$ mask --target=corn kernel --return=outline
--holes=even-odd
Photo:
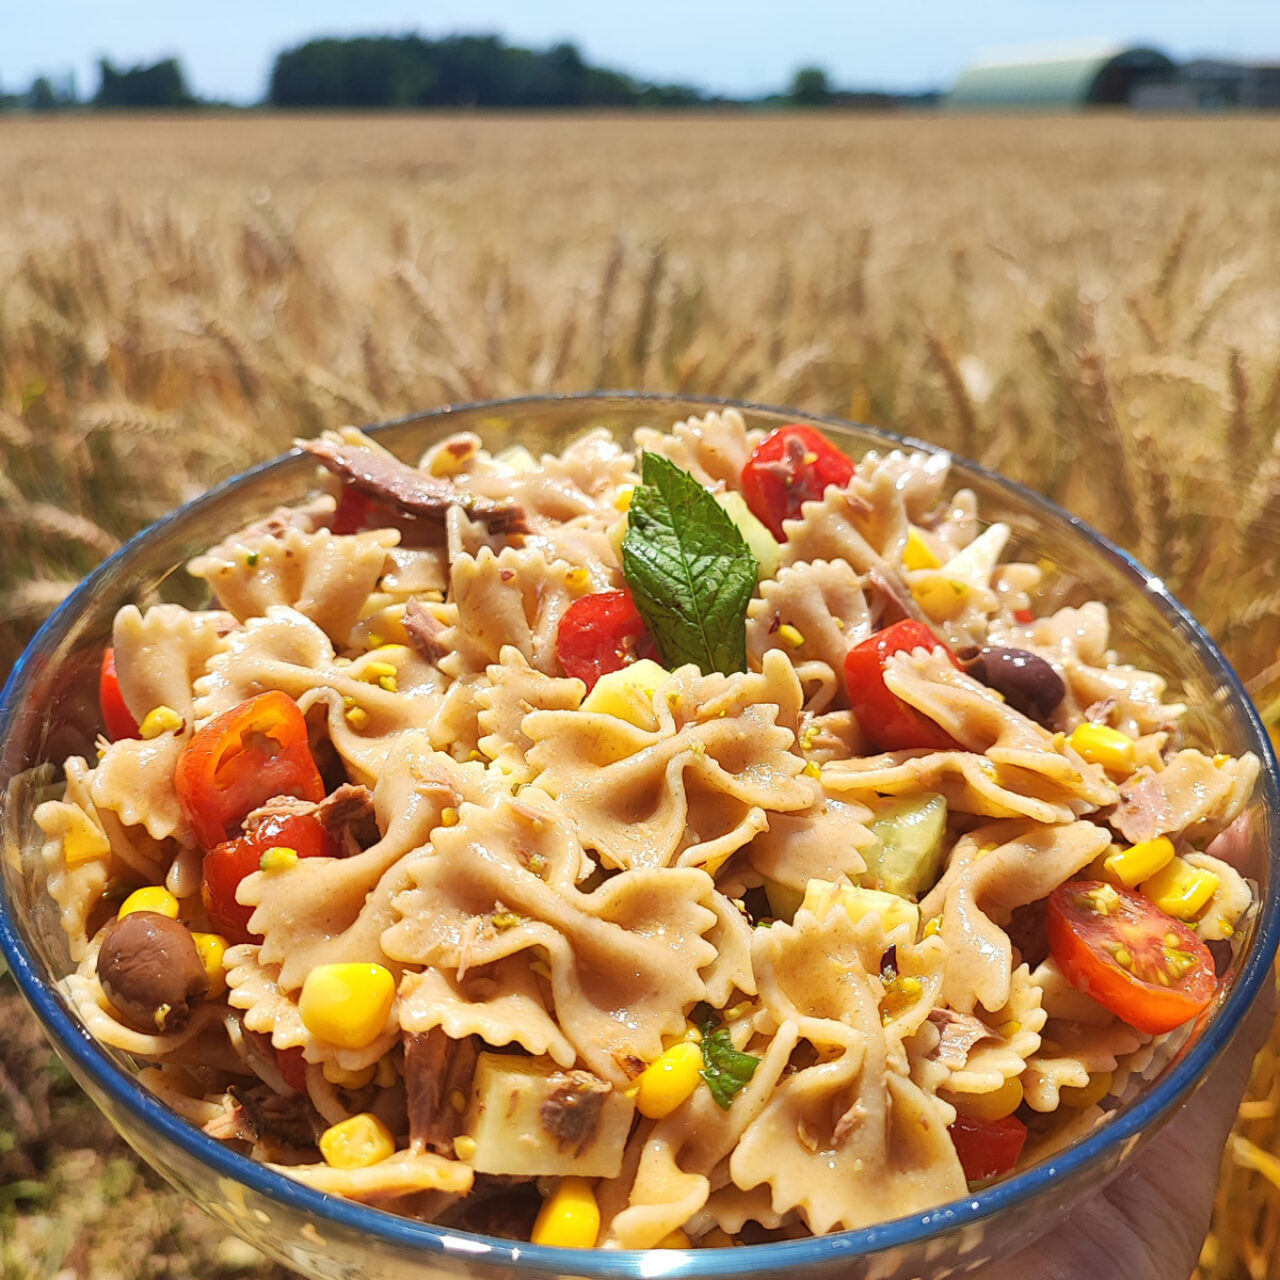
[[[262,853],[259,863],[260,869],[265,872],[276,872],[286,870],[296,865],[299,859],[298,851],[284,846],[272,846]]]
[[[357,1090],[363,1088],[372,1082],[377,1072],[377,1064],[370,1064],[363,1068],[351,1070],[341,1067],[336,1062],[326,1061],[322,1065],[322,1073],[325,1080],[329,1083],[348,1090]]]
[[[371,963],[334,963],[316,966],[305,978],[299,1001],[299,1012],[305,1026],[315,1036],[343,1048],[358,1049],[372,1044],[383,1031],[395,1000],[395,978],[384,966]]]
[[[565,577],[566,584],[577,591],[590,586],[590,575],[587,569],[580,567],[569,570]]]
[[[394,693],[398,692],[398,684],[395,676],[384,675],[379,677],[377,681],[380,688],[390,693]]]
[[[220,996],[226,991],[226,984],[223,960],[228,943],[226,939],[218,934],[192,931],[192,936],[199,957],[210,983],[208,997],[212,999]]]
[[[821,779],[821,770],[818,764],[813,761],[808,761],[804,766],[802,770],[803,775],[815,779]]]
[[[1176,855],[1161,869],[1141,884],[1141,891],[1168,914],[1182,920],[1193,920],[1202,912],[1219,888],[1220,878],[1210,871],[1193,866]]]
[[[925,541],[919,530],[912,526],[909,531],[903,554],[903,565],[908,570],[936,569],[940,567],[941,562]]]
[[[940,916],[935,916],[927,920],[923,929],[923,937],[930,937],[939,935],[941,932],[941,920]]]
[[[1121,887],[1124,883],[1120,876],[1107,864],[1112,857],[1124,851],[1125,847],[1113,841],[1106,850],[1096,856],[1081,872],[1081,878],[1088,880],[1102,881],[1115,887]]]
[[[354,704],[345,711],[345,720],[357,731],[365,729],[369,721],[369,713],[363,708]]]
[[[955,618],[964,609],[969,589],[966,583],[946,578],[940,575],[935,575],[911,584],[911,593],[922,609],[935,621],[946,621]]]
[[[592,1248],[596,1243],[600,1225],[600,1213],[592,1185],[587,1179],[577,1176],[564,1177],[555,1190],[544,1202],[538,1214],[531,1236],[531,1243],[564,1248]]]
[[[1134,769],[1136,746],[1134,740],[1127,735],[1108,726],[1095,723],[1087,723],[1077,726],[1068,739],[1074,750],[1087,761],[1102,766],[1107,772],[1126,777]]]
[[[1013,1114],[1022,1103],[1024,1092],[1021,1080],[1016,1076],[1005,1080],[999,1088],[984,1093],[974,1094],[946,1093],[946,1099],[967,1116],[978,1120],[995,1121]]]
[[[1083,1086],[1063,1086],[1059,1092],[1060,1101],[1065,1106],[1077,1109],[1082,1109],[1092,1106],[1110,1093],[1113,1081],[1113,1073],[1108,1071],[1090,1072],[1088,1083]]]
[[[1218,753],[1213,756],[1212,761],[1213,765],[1218,768],[1222,768],[1233,759],[1229,754],[1223,753]]]
[[[1132,888],[1156,873],[1173,859],[1175,852],[1172,842],[1164,835],[1150,840],[1142,841],[1127,848],[1120,848],[1104,857],[1104,867],[1111,872],[1127,887]]]
[[[686,1249],[691,1247],[691,1242],[688,1236],[683,1230],[676,1228],[671,1231],[653,1247],[663,1249]]]
[[[69,868],[94,860],[106,858],[112,853],[110,843],[99,827],[81,810],[68,805],[63,805],[55,808],[52,816],[57,820],[50,822],[42,812],[48,834],[53,837],[61,836],[63,858]]]
[[[454,1138],[453,1143],[455,1157],[460,1160],[468,1161],[474,1158],[477,1150],[477,1143],[475,1139],[465,1134]]]
[[[805,637],[796,627],[788,623],[784,623],[779,626],[777,633],[780,639],[791,648],[798,649],[805,643]]]
[[[178,899],[162,886],[148,886],[134,891],[127,896],[119,908],[118,919],[137,911],[153,911],[173,919],[178,919],[180,909]]]
[[[360,1113],[330,1127],[320,1136],[319,1149],[326,1163],[332,1167],[342,1169],[362,1168],[376,1164],[394,1154],[396,1148],[394,1139],[384,1123],[377,1117],[369,1113]]]
[[[181,730],[185,722],[182,716],[172,708],[162,704],[147,712],[139,728],[140,736],[145,739],[153,739],[166,732]]]
[[[614,500],[614,505],[617,510],[621,512],[625,512],[629,511],[635,491],[635,486],[629,485],[624,485],[619,490]]]
[[[459,813],[456,807],[446,807],[442,809],[440,817],[440,825],[444,827],[449,828],[457,825],[459,821]]]
[[[644,1070],[636,1081],[636,1106],[641,1115],[653,1119],[661,1119],[670,1114],[691,1096],[698,1084],[703,1063],[702,1051],[695,1043],[680,1041],[669,1048]]]

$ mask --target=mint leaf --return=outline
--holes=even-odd
[[[700,1074],[708,1086],[714,1099],[722,1109],[728,1109],[737,1093],[750,1081],[761,1060],[756,1056],[739,1051],[734,1046],[727,1028],[719,1025],[721,1016],[708,1005],[700,1002],[691,1013],[691,1019],[702,1033],[701,1048],[705,1065]]]
[[[628,531],[623,543],[623,573],[637,606],[657,644],[665,666],[673,668],[692,661],[705,674],[746,670],[745,624],[747,605],[756,587],[757,563],[735,523],[696,479],[659,454],[645,453],[642,458],[642,484],[635,489],[630,506]]]

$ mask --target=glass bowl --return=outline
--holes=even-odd
[[[1012,526],[1011,551],[1024,559],[1049,561],[1055,605],[1099,599],[1111,608],[1113,648],[1126,660],[1166,674],[1193,707],[1184,725],[1190,741],[1235,755],[1253,750],[1264,763],[1257,795],[1240,823],[1236,866],[1259,885],[1259,902],[1215,1002],[1156,1077],[1134,1082],[1133,1096],[1089,1136],[1013,1177],[927,1212],[852,1232],[730,1249],[583,1252],[523,1244],[436,1227],[313,1191],[225,1147],[160,1104],[135,1079],[129,1057],[98,1045],[76,1019],[56,984],[72,968],[53,902],[43,892],[33,808],[58,781],[59,763],[70,754],[91,755],[100,724],[96,694],[98,661],[118,607],[171,600],[196,608],[204,604],[204,585],[183,574],[186,560],[279,505],[298,501],[315,486],[315,463],[297,451],[243,473],[157,522],[93,572],[44,626],[11,675],[0,702],[3,862],[0,877],[0,943],[18,984],[69,1070],[138,1153],[188,1196],[264,1253],[310,1276],[375,1280],[449,1273],[487,1279],[562,1276],[630,1280],[642,1277],[840,1276],[875,1280],[959,1274],[1035,1240],[1081,1197],[1117,1171],[1192,1092],[1235,1033],[1270,971],[1280,929],[1280,895],[1270,865],[1280,807],[1275,758],[1263,727],[1239,680],[1203,630],[1152,575],[1087,526],[1029,490],[968,462],[954,461],[953,484],[976,490],[980,515]],[[589,427],[604,426],[626,440],[640,425],[661,427],[728,402],[667,396],[593,394],[519,399],[442,409],[372,428],[380,443],[411,461],[444,434],[471,429],[495,447],[518,442],[535,451],[558,450]],[[813,422],[855,458],[870,448],[935,447],[850,423],[741,404],[748,425],[768,429],[796,420]]]

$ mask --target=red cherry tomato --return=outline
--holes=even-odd
[[[959,1113],[948,1130],[966,1178],[971,1183],[982,1182],[1009,1172],[1017,1164],[1027,1137],[1027,1126],[1013,1115],[995,1121],[978,1119]]]
[[[1034,615],[1031,609],[1027,608],[1014,610],[1014,619],[1021,624],[1026,625],[1034,621]]]
[[[318,803],[325,795],[325,787],[310,751],[305,720],[293,699],[279,691],[269,691],[247,700],[209,722],[187,743],[177,762],[174,781],[179,804],[199,843],[208,850],[236,835],[246,814],[275,796],[288,795]]]
[[[557,655],[566,674],[584,681],[589,691],[600,677],[644,658],[656,657],[656,646],[629,592],[625,589],[594,594],[577,599],[562,617],[557,634]]]
[[[344,485],[336,506],[330,529],[334,534],[345,535],[353,534],[364,526],[368,517],[371,501],[369,497],[351,485]]]
[[[250,931],[248,923],[254,909],[235,900],[238,886],[247,875],[259,870],[262,854],[272,847],[292,848],[301,857],[340,857],[341,850],[320,822],[308,815],[272,816],[256,824],[246,835],[218,844],[203,859],[201,895],[210,922],[216,930],[233,943],[261,941],[261,936]]]
[[[1047,900],[1047,932],[1051,952],[1067,980],[1135,1028],[1151,1035],[1167,1032],[1197,1016],[1210,1002],[1217,987],[1213,955],[1190,927],[1166,914],[1139,892],[1097,881],[1070,881],[1056,888]]]
[[[140,733],[139,726],[124,700],[116,671],[113,647],[108,646],[104,651],[100,672],[99,699],[103,721],[108,735],[113,741],[128,738],[137,738]]]
[[[832,445],[814,428],[799,424],[790,424],[775,430],[756,447],[744,467],[741,482],[744,496],[752,513],[768,527],[779,540],[785,541],[783,520],[800,518],[803,502],[821,499],[828,485],[844,487],[854,475],[855,465],[846,455]]]
[[[863,733],[876,749],[882,751],[923,748],[935,750],[955,750],[960,745],[934,722],[893,694],[884,683],[884,665],[889,655],[922,647],[931,650],[943,650],[956,669],[962,669],[952,652],[925,624],[911,620],[904,620],[873,634],[849,651],[845,663],[845,679],[851,706]]]
[[[307,1091],[306,1080],[306,1064],[302,1047],[297,1046],[287,1049],[274,1049],[277,1065],[286,1083],[298,1092],[305,1095]]]

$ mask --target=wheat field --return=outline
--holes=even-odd
[[[4,119],[0,135],[0,676],[41,620],[85,571],[145,523],[211,483],[320,429],[454,402],[535,391],[634,388],[728,395],[851,417],[936,441],[1032,484],[1110,534],[1161,575],[1212,631],[1273,716],[1280,617],[1280,118],[1152,119],[1104,116],[1016,120],[897,116],[431,116]],[[283,1277],[142,1171],[55,1065],[6,979],[0,986],[0,1196],[0,1277]],[[1202,1280],[1269,1276],[1280,1233],[1280,1165],[1265,1160],[1280,1134],[1280,1034],[1262,1056],[1224,1167],[1215,1228],[1201,1261]]]

